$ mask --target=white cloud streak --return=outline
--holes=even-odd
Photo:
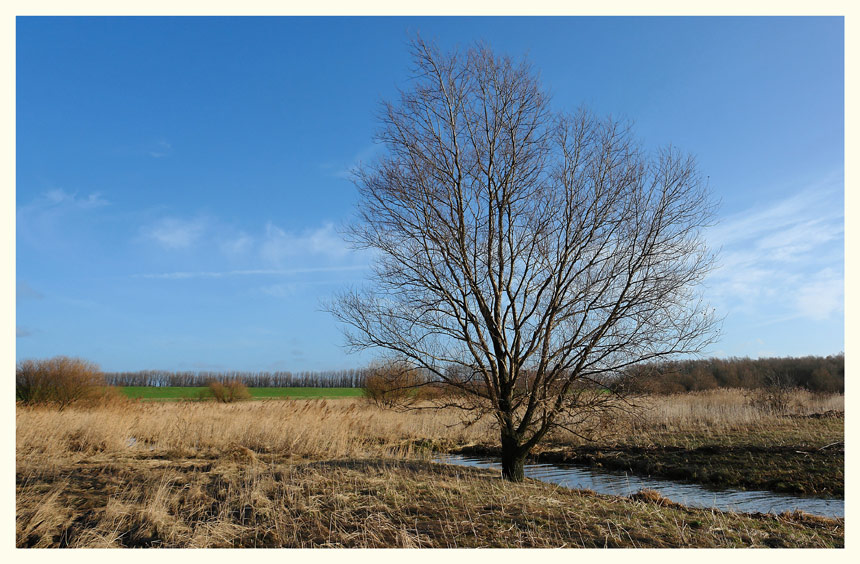
[[[19,241],[24,241],[38,248],[48,248],[54,250],[64,247],[68,248],[75,239],[80,226],[91,219],[92,214],[96,214],[99,209],[111,205],[99,192],[92,192],[85,196],[78,196],[77,192],[68,192],[62,189],[52,189],[16,209],[16,233]]]
[[[251,276],[291,276],[309,273],[342,272],[363,270],[369,267],[365,265],[346,265],[344,266],[318,267],[283,269],[260,269],[216,271],[178,272],[137,274],[132,276],[136,278],[175,280],[202,278],[221,278]]]
[[[346,273],[363,271],[371,267],[368,253],[353,251],[337,232],[330,221],[316,227],[299,230],[288,230],[268,221],[259,234],[249,234],[212,217],[191,220],[167,217],[141,229],[144,239],[162,248],[173,251],[193,249],[194,257],[187,254],[170,257],[159,255],[159,261],[175,262],[180,257],[186,265],[193,258],[195,267],[179,270],[166,267],[166,271],[131,274],[132,278],[155,280],[189,280],[264,277],[288,279],[305,274],[300,284],[294,281],[277,280],[266,285],[256,287],[256,291],[275,297],[283,298],[292,295],[299,286],[327,284],[336,282],[329,277],[323,281],[313,274],[340,273],[338,280]]]
[[[171,144],[165,140],[160,140],[156,145],[156,149],[148,151],[150,156],[157,159],[165,157],[169,155],[172,149]]]
[[[337,178],[348,180],[352,178],[353,171],[363,164],[372,161],[383,149],[385,145],[374,143],[366,146],[358,152],[349,160],[349,164],[344,165],[342,161],[330,161],[321,165],[322,169],[327,171],[330,176]]]
[[[709,276],[710,295],[723,313],[743,313],[757,320],[762,325],[799,318],[820,321],[841,314],[844,309],[844,213],[842,179],[798,192],[771,204],[727,217],[707,235],[712,248],[721,248],[718,269]]]
[[[220,250],[225,254],[229,256],[240,256],[250,252],[255,242],[254,238],[243,232],[241,232],[233,238],[222,240],[220,244]]]
[[[285,284],[277,284],[266,286],[259,288],[261,292],[270,296],[283,299],[290,297],[295,293],[296,289],[295,285],[287,283]]]
[[[33,299],[35,300],[42,299],[44,295],[24,281],[17,281],[16,288],[16,303],[20,303],[22,300]]]
[[[18,208],[18,213],[24,215],[53,212],[70,211],[75,209],[86,210],[98,208],[106,206],[111,203],[98,192],[93,192],[84,197],[78,197],[77,192],[67,192],[62,189],[53,189],[44,193],[29,203]]]
[[[181,250],[193,247],[201,238],[207,228],[207,220],[200,218],[186,220],[173,217],[166,217],[152,225],[146,226],[142,229],[143,236],[154,241],[167,250]]]
[[[34,331],[25,327],[20,326],[16,326],[16,338],[20,338],[32,336],[34,333]]]
[[[322,227],[312,230],[306,230],[300,234],[290,233],[271,223],[267,223],[265,230],[265,235],[260,248],[260,255],[268,264],[281,265],[289,258],[305,254],[320,255],[332,258],[341,258],[347,255],[350,251],[345,241],[337,235],[332,223],[326,223]]]

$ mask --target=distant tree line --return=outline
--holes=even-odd
[[[844,353],[825,357],[815,356],[750,359],[742,358],[687,360],[646,364],[632,367],[626,370],[619,380],[628,390],[653,393],[673,393],[721,388],[746,388],[751,389],[772,387],[791,388],[803,388],[814,392],[835,393],[844,393]]]
[[[248,387],[300,387],[331,388],[336,387],[363,388],[368,368],[325,371],[311,371],[291,372],[287,371],[269,372],[253,372],[235,371],[225,372],[203,371],[186,371],[180,372],[156,370],[150,370],[131,372],[111,372],[105,373],[106,384],[114,386],[143,386],[164,387],[168,386],[191,387],[205,386],[214,381],[220,382],[237,381]]]
[[[825,357],[813,356],[752,359],[740,358],[684,360],[642,364],[627,368],[616,380],[629,391],[655,393],[674,393],[721,388],[799,387],[815,392],[844,393],[844,353]],[[367,378],[376,372],[376,367],[324,371],[232,372],[188,371],[181,372],[152,370],[132,372],[109,372],[104,374],[106,384],[114,386],[177,386],[184,387],[205,386],[213,381],[222,382],[237,381],[248,387],[308,387],[329,388],[333,387],[364,388]],[[421,381],[433,381],[431,376],[418,369],[414,375]],[[462,383],[466,384],[472,380],[464,374]]]

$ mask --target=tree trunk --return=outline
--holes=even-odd
[[[502,445],[502,451],[501,455],[502,461],[502,474],[504,479],[513,482],[522,482],[524,479],[524,464],[527,451],[522,448],[517,437],[512,437],[504,431],[502,431],[501,441]]]

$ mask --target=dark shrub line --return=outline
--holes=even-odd
[[[813,392],[828,393],[844,393],[844,353],[825,357],[814,356],[767,358],[756,359],[742,358],[687,360],[642,365],[630,368],[618,382],[632,391],[654,393],[675,393],[719,388],[776,389],[802,388]]]

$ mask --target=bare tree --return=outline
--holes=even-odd
[[[473,401],[457,405],[494,417],[499,426],[504,477],[522,481],[525,456],[554,428],[577,432],[578,425],[619,405],[605,385],[619,370],[635,363],[703,349],[715,336],[718,322],[694,291],[714,262],[700,235],[714,212],[693,159],[669,148],[650,156],[634,142],[628,126],[581,111],[571,115],[550,111],[549,100],[529,64],[496,56],[482,44],[464,53],[446,54],[419,39],[412,46],[417,71],[410,90],[401,91],[399,103],[384,103],[378,140],[388,149],[385,156],[354,174],[360,194],[359,219],[348,231],[354,245],[376,251],[371,287],[341,294],[329,308],[346,326],[347,343],[354,349],[381,348],[408,360]]]

